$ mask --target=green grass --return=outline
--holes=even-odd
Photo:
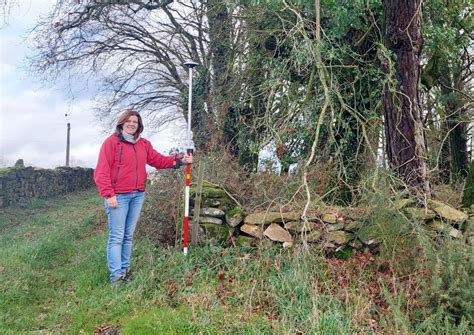
[[[391,292],[392,278],[387,281],[387,300],[393,309],[382,311],[369,293],[371,286],[367,283],[378,283],[380,279],[375,268],[368,263],[360,264],[353,259],[328,261],[319,250],[268,248],[233,248],[214,245],[191,248],[187,257],[180,250],[160,247],[146,239],[136,239],[132,261],[133,280],[121,286],[111,286],[108,282],[105,247],[107,237],[106,220],[101,201],[94,189],[52,199],[37,201],[25,209],[12,208],[0,212],[0,328],[2,334],[43,333],[63,334],[92,333],[99,327],[117,327],[121,334],[308,334],[385,333],[395,329],[417,333],[417,327],[406,308],[406,302],[400,294]],[[441,310],[436,322],[421,323],[422,329],[434,329],[444,318]],[[443,330],[449,331],[451,326],[447,324]]]
[[[328,300],[327,311],[315,329],[311,319],[321,306],[315,306],[311,300],[311,288],[305,281],[310,275],[304,267],[295,274],[288,268],[275,267],[276,262],[284,264],[291,256],[285,251],[274,249],[265,251],[207,246],[192,249],[186,258],[178,249],[164,249],[144,240],[136,240],[133,261],[135,279],[121,286],[111,286],[107,280],[105,245],[107,236],[105,217],[100,199],[93,189],[71,195],[35,202],[28,208],[9,208],[0,213],[0,276],[0,328],[2,332],[14,334],[31,332],[64,333],[92,333],[99,326],[119,327],[122,334],[217,334],[221,333],[257,334],[292,333],[298,330],[307,331],[324,327],[336,330],[347,329],[347,322],[339,323],[348,316],[341,305],[326,296],[321,302]],[[291,306],[295,301],[299,304],[295,309]],[[248,257],[249,252],[257,256]]]

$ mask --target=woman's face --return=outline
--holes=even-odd
[[[139,124],[138,117],[135,115],[131,115],[123,125],[123,131],[130,135],[134,135],[136,132],[138,128]]]

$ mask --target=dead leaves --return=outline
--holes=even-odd
[[[120,332],[120,328],[117,326],[106,324],[108,325],[105,325],[97,326],[94,331],[94,334],[97,335],[118,335]]]
[[[219,270],[218,275],[219,285],[217,289],[217,296],[222,304],[226,304],[229,297],[234,297],[238,294],[237,293],[234,289],[228,287],[230,286],[234,283],[234,279],[232,277],[226,278],[226,275],[224,270]]]

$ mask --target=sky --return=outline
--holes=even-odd
[[[49,83],[41,83],[39,79],[26,71],[27,57],[34,52],[29,46],[28,33],[36,24],[41,15],[47,14],[57,0],[19,0],[17,6],[13,7],[6,24],[0,27],[0,167],[11,166],[19,159],[24,159],[25,165],[46,168],[52,168],[65,165],[66,153],[67,123],[71,124],[70,166],[95,167],[101,143],[114,130],[105,128],[95,118],[93,112],[93,94],[86,90],[71,92],[63,82]],[[145,131],[142,136],[151,141],[155,149],[162,153],[167,154],[171,148],[180,147],[185,143],[183,128],[170,126],[160,129],[148,129],[145,121]]]

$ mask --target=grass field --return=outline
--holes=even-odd
[[[289,332],[316,327],[310,323],[320,321],[317,327],[337,333],[347,330],[349,317],[340,304],[329,297],[321,298],[320,302],[329,309],[315,318],[311,317],[318,307],[309,298],[311,288],[306,285],[307,277],[312,275],[310,270],[318,270],[318,264],[301,263],[301,271],[294,272],[281,263],[282,254],[275,250],[261,252],[257,250],[224,248],[217,246],[206,246],[192,250],[186,258],[179,250],[158,248],[148,241],[136,241],[134,257],[134,280],[121,286],[111,286],[107,281],[105,246],[106,242],[106,226],[100,200],[93,190],[77,194],[34,203],[27,209],[9,209],[1,214],[0,257],[1,280],[0,285],[0,329],[7,333],[20,333],[34,331],[41,333],[90,333],[110,330],[115,326],[124,334],[259,333]],[[281,305],[281,315],[277,316],[277,305]]]
[[[380,264],[370,256],[359,255],[347,261],[326,259],[319,251],[285,250],[278,247],[239,248],[209,245],[191,249],[186,258],[180,250],[160,247],[147,240],[136,239],[132,261],[133,280],[119,286],[113,286],[108,283],[105,248],[107,235],[105,218],[101,200],[92,189],[83,192],[47,200],[37,201],[27,208],[2,210],[0,216],[0,329],[2,334],[44,333],[49,334],[77,334],[82,333],[119,334],[280,334],[421,333],[410,319],[411,314],[403,300],[405,294],[414,290],[395,292],[388,285],[394,274],[379,272]],[[462,323],[456,333],[467,333],[466,323]],[[399,282],[408,287],[410,275]]]

